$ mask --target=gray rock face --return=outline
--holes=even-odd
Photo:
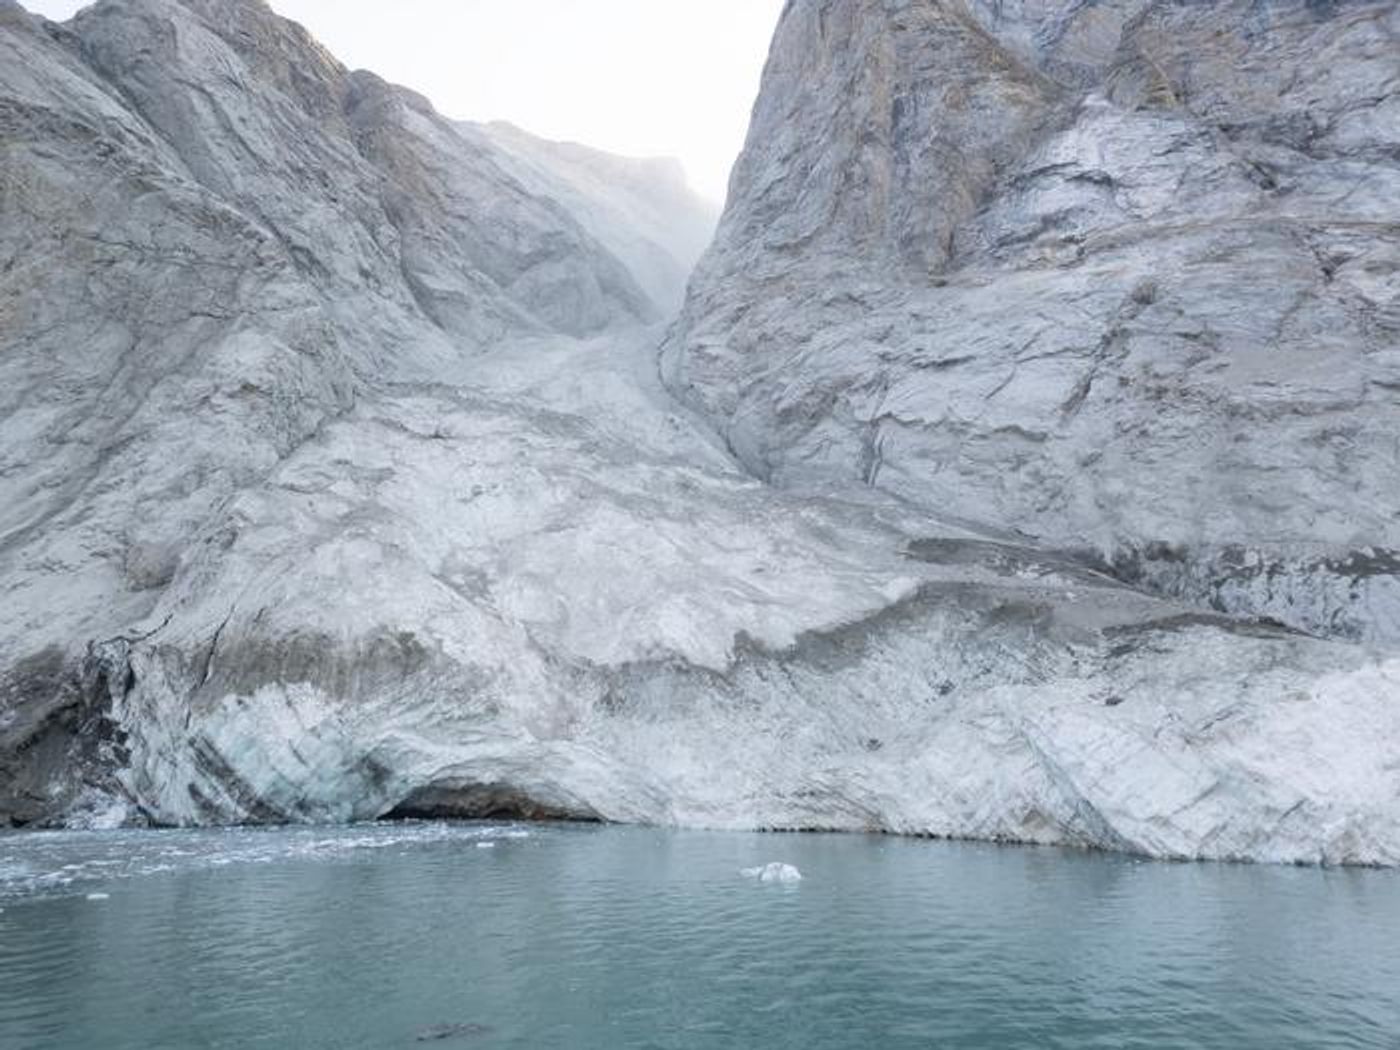
[[[1266,615],[1318,634],[1400,642],[1400,589],[1394,569],[1400,542],[1397,364],[1400,360],[1400,10],[1392,3],[1261,2],[818,0],[787,5],[718,240],[701,266],[666,355],[669,384],[714,418],[744,464],[777,484],[852,477],[938,511],[1009,530],[1046,546],[1089,551],[1132,581],[1225,611]]]
[[[272,231],[295,265],[344,311],[344,324],[384,342],[382,317],[406,314],[410,323],[425,315],[451,336],[477,342],[529,329],[584,335],[656,315],[631,276],[554,201],[534,196],[502,170],[500,157],[464,142],[424,99],[366,73],[350,73],[294,24],[279,19],[258,2],[105,2],[85,11],[72,23],[79,53],[179,155],[185,169],[201,185]]]
[[[1128,102],[1129,73],[1088,101],[1126,38],[1163,12],[1106,5],[794,3],[785,17],[729,210],[666,349],[666,374],[692,404],[677,403],[657,373],[655,317],[701,221],[663,173],[494,128],[453,126],[410,93],[343,69],[302,32],[254,2],[106,0],[63,28],[0,8],[0,818],[19,823],[202,823],[521,814],[708,826],[863,829],[1093,846],[1161,856],[1400,864],[1400,659],[1392,651],[1204,608],[1198,593],[1260,609],[1259,586],[1300,586],[1307,602],[1343,575],[1393,579],[1388,554],[1283,520],[1277,538],[1212,531],[1216,562],[1169,530],[1141,548],[1103,543],[1116,562],[1078,550],[1137,521],[1173,522],[1186,480],[1162,470],[1190,427],[1221,423],[1203,393],[1133,425],[1109,456],[1128,470],[1109,526],[1090,512],[1115,479],[1085,443],[1134,405],[1114,341],[1067,417],[1035,376],[1081,382],[1079,344],[1109,301],[1135,361],[1176,367],[1178,309],[1234,333],[1256,323],[1219,305],[1256,294],[1233,253],[1194,263],[1195,232],[1128,217],[1078,264],[1052,222],[1022,242],[990,233],[1032,220],[1026,152],[1075,132],[1078,149],[1113,154],[1121,140],[1089,119],[1180,120]],[[1274,491],[1261,455],[1318,472],[1312,387],[1341,370],[1277,378],[1273,436],[1240,426],[1239,491]],[[991,372],[1009,331],[1043,330],[1038,351],[977,406],[960,384]],[[1234,184],[1208,135],[1186,174],[1215,183],[1196,209],[1227,206]],[[956,411],[965,484],[932,489],[927,468]],[[1371,398],[1336,410],[1360,451],[1392,408]],[[1326,360],[1384,354],[1338,320],[1317,343]],[[1316,555],[1319,584],[1258,559],[1294,543]],[[1023,490],[1084,459],[1063,502]],[[1232,372],[1188,369],[1175,378],[1263,395]],[[1339,290],[1382,273],[1380,255],[1333,270]],[[1144,198],[1166,213],[1187,204],[1149,178],[1168,150],[1142,174]],[[1360,78],[1374,10],[1347,13]],[[1355,482],[1376,493],[1394,462],[1356,461]],[[1285,227],[1277,219],[1218,223],[1220,238]],[[1381,597],[1367,616],[1348,598],[1345,614],[1383,638]],[[879,421],[856,415],[856,387],[867,379]],[[1308,300],[1288,323],[1319,323]],[[1216,314],[1190,305],[1209,288]]]
[[[32,748],[53,704],[71,729],[71,705],[51,683],[49,653],[71,666],[91,641],[119,634],[150,611],[233,498],[386,380],[432,377],[505,338],[628,328],[660,315],[636,272],[584,228],[571,206],[520,183],[505,152],[464,136],[412,93],[344,68],[301,29],[256,2],[107,0],[60,27],[8,4],[0,15],[0,453],[0,666],[10,694],[27,699],[17,746]]]
[[[666,158],[643,160],[620,157],[577,144],[543,140],[502,121],[485,125],[458,124],[460,132],[491,145],[512,175],[536,193],[563,202],[587,230],[626,264],[651,299],[663,307],[668,317],[680,309],[690,273],[710,242],[718,217],[711,206],[687,187],[679,162]]]

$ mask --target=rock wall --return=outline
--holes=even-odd
[[[224,527],[232,500],[387,382],[438,377],[504,340],[628,329],[661,315],[640,284],[649,278],[590,234],[574,211],[584,196],[558,200],[512,176],[513,157],[460,131],[413,93],[343,67],[303,30],[254,0],[105,0],[61,26],[33,17],[9,0],[0,7],[0,688],[18,712],[0,716],[0,768],[18,769],[17,749],[32,750],[50,729],[65,739],[89,718],[74,713],[88,645],[124,636],[150,613],[179,571]],[[43,811],[61,793],[30,785],[15,812]],[[681,222],[704,221],[683,198],[677,205]]]
[[[670,386],[713,418],[741,461],[778,485],[856,478],[934,511],[1016,532],[1039,545],[1090,552],[1126,579],[1225,611],[1270,616],[1319,635],[1400,641],[1397,364],[1400,356],[1400,97],[1394,62],[1400,15],[1394,3],[1096,1],[811,0],[786,7],[717,241],[701,265],[665,356]]]
[[[441,119],[422,98],[341,65],[255,0],[105,0],[61,28],[0,3],[0,819],[14,824],[198,824],[511,814],[727,827],[859,829],[1113,848],[1152,856],[1400,864],[1400,664],[1391,645],[1393,401],[1386,399],[1389,153],[1383,66],[1394,15],[1379,5],[796,2],[785,13],[728,209],[658,369],[656,317],[700,221],[664,169]],[[1279,91],[1335,118],[1308,148],[1268,145]],[[1217,85],[1258,66],[1258,95]]]
[[[563,202],[586,229],[627,265],[652,301],[660,305],[668,318],[679,310],[690,273],[710,242],[718,217],[717,210],[688,188],[680,163],[670,158],[636,159],[620,157],[578,144],[541,139],[502,121],[484,125],[458,124],[463,133],[486,140],[497,151],[512,174],[538,194]]]

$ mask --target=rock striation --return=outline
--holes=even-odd
[[[800,0],[786,10],[722,224],[668,333],[659,326],[706,220],[666,168],[442,118],[419,96],[343,66],[256,0],[104,0],[61,27],[0,0],[0,818],[15,824],[193,824],[511,815],[726,827],[859,829],[1109,848],[1156,856],[1400,865],[1400,658],[1392,628],[1392,401],[1384,397],[1392,218],[1387,5]],[[1311,147],[1257,146],[1287,92],[1334,118]],[[1270,79],[1252,95],[1226,77],[1251,62]]]
[[[463,135],[417,95],[341,65],[300,28],[256,2],[116,0],[91,6],[62,27],[30,16],[14,2],[0,6],[0,402],[4,441],[0,459],[0,663],[20,745],[32,750],[58,711],[70,710],[73,653],[144,618],[232,499],[386,382],[431,379],[505,339],[534,335],[585,336],[651,322],[664,308],[641,288],[652,271],[635,269],[587,231],[576,200],[549,196],[515,178],[513,154]],[[15,813],[45,812],[51,792],[25,780],[24,803]],[[679,223],[704,223],[704,214],[678,198]]]
[[[1395,441],[1400,414],[1400,92],[1396,80],[1400,9],[1388,2],[1098,0],[1087,3],[1022,0],[814,0],[787,5],[717,241],[701,266],[666,357],[670,386],[717,421],[732,450],[753,472],[780,485],[848,477],[970,521],[1012,529],[1030,542],[1090,554],[1124,580],[1219,610],[1265,616],[1323,636],[1400,642],[1400,464]]]

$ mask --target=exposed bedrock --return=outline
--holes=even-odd
[[[712,417],[741,461],[776,484],[855,478],[937,511],[1015,531],[1041,545],[1090,551],[1141,583],[1227,611],[1271,616],[1316,634],[1400,641],[1400,595],[1393,566],[1400,535],[1400,85],[1396,73],[1400,9],[1388,2],[1106,0],[1092,4],[931,0],[814,0],[787,5],[717,240],[700,267],[665,356],[669,385]]]
[[[0,696],[0,814],[21,821],[64,812],[81,788],[68,755],[92,759],[90,707],[107,701],[82,685],[91,649],[131,635],[198,553],[228,533],[237,495],[262,483],[283,461],[387,382],[471,371],[471,360],[504,340],[629,330],[669,308],[643,288],[655,275],[640,265],[652,252],[688,264],[694,246],[651,223],[618,235],[632,253],[624,258],[588,231],[600,210],[649,216],[663,198],[689,239],[709,221],[704,205],[675,187],[672,170],[612,157],[632,178],[612,181],[604,201],[594,201],[568,168],[525,185],[514,153],[439,116],[417,95],[345,68],[301,29],[254,0],[104,0],[60,27],[7,2],[0,8]],[[549,152],[553,145],[520,134],[513,148]],[[578,164],[606,165],[607,157],[590,154]]]
[[[734,828],[837,828],[1091,846],[1165,857],[1400,864],[1400,659],[1397,615],[1396,14],[1391,4],[798,0],[784,14],[725,217],[668,335],[661,325],[708,220],[668,167],[442,119],[423,98],[340,63],[256,0],[104,0],[60,27],[0,2],[0,821],[83,826],[499,816],[556,817]]]
[[[614,416],[559,412],[552,384],[584,363],[595,384],[629,359],[610,349],[529,351],[547,387],[488,397],[458,388],[404,389],[335,423],[232,511],[238,525],[182,568],[135,641],[125,645],[106,717],[124,733],[125,763],[102,768],[108,805],[94,819],[190,823],[513,814],[725,827],[862,829],[1096,846],[1163,856],[1386,864],[1400,860],[1399,777],[1386,743],[1400,733],[1399,663],[1373,651],[1158,600],[1080,561],[945,527],[937,540],[920,534],[929,519],[884,502],[778,494],[717,461],[703,467],[675,453],[692,443],[684,422],[640,399]],[[630,429],[644,424],[658,437],[644,452]]]

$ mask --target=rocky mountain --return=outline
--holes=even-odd
[[[625,263],[652,300],[663,308],[669,318],[681,307],[689,275],[710,242],[718,217],[710,205],[688,188],[680,163],[670,158],[637,159],[621,157],[578,144],[541,139],[505,122],[457,125],[464,134],[483,139],[506,163],[511,174],[533,191],[564,203],[586,229]]]
[[[729,827],[860,829],[1103,847],[1157,856],[1400,864],[1400,666],[1391,629],[1386,386],[1394,221],[1377,213],[1392,186],[1393,15],[1382,5],[794,0],[784,14],[728,207],[670,334],[655,326],[704,221],[664,168],[442,119],[419,96],[343,66],[257,0],[104,0],[61,27],[0,0],[0,591],[0,816],[18,824],[218,823],[513,814]],[[1289,94],[1328,130],[1307,147],[1275,143]]]
[[[0,176],[0,311],[3,441],[0,457],[0,561],[5,597],[0,632],[14,700],[41,699],[19,705],[21,729],[61,700],[72,652],[147,615],[207,530],[219,528],[233,498],[387,382],[432,381],[506,339],[623,330],[659,318],[664,307],[641,288],[653,271],[636,270],[587,231],[578,200],[551,196],[513,176],[514,154],[468,137],[413,93],[343,67],[300,28],[258,3],[134,0],[96,4],[62,27],[30,16],[14,3],[0,5],[0,113],[4,161]],[[704,213],[678,197],[678,223],[704,223]]]
[[[718,421],[731,448],[753,472],[779,485],[831,478],[859,479],[924,507],[1013,531],[1028,541],[1084,553],[1122,579],[1222,611],[1261,615],[1321,635],[1400,642],[1400,459],[1395,442],[1400,416],[1400,95],[1397,86],[1400,7],[1388,2],[1069,0],[814,0],[787,5],[718,241],[703,263],[666,359],[671,386]]]

